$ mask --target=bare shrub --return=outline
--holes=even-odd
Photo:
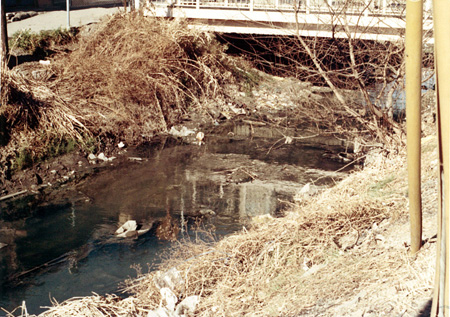
[[[247,42],[247,46],[258,48],[253,50],[247,50],[243,52],[260,68],[284,77],[291,76],[315,85],[328,87],[334,95],[336,101],[347,114],[350,127],[355,123],[358,128],[362,127],[374,139],[388,143],[393,136],[396,142],[400,142],[398,135],[402,134],[402,126],[393,120],[392,109],[392,103],[386,103],[385,96],[391,94],[403,81],[403,42],[381,42],[366,40],[355,40],[350,33],[347,38],[331,38],[305,37],[298,35],[272,37],[268,36],[254,37],[250,36],[239,38],[240,41]],[[376,94],[370,92],[371,87],[377,82],[379,88]],[[354,100],[346,97],[349,90],[354,92],[353,96]],[[329,120],[324,118],[324,123]]]

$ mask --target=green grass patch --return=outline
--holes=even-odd
[[[382,180],[370,186],[369,187],[368,192],[370,196],[375,197],[379,197],[386,196],[392,194],[393,191],[391,189],[386,191],[386,187],[397,178],[393,175],[390,175],[388,176]]]
[[[60,156],[64,154],[70,153],[79,148],[77,143],[76,140],[72,139],[53,139],[45,148],[44,152],[40,160],[46,160]]]
[[[16,155],[15,161],[13,163],[13,169],[18,170],[22,170],[32,166],[33,164],[33,156],[32,151],[28,148],[21,148],[17,154]]]
[[[236,66],[232,68],[233,77],[234,76],[240,84],[247,96],[252,96],[252,92],[253,88],[259,85],[262,80],[261,76],[260,76],[256,70],[248,69],[250,70],[243,69],[239,67]]]
[[[9,41],[9,46],[11,49],[18,48],[22,49],[31,54],[38,52],[46,52],[52,47],[58,45],[64,45],[75,41],[78,30],[74,28],[71,29],[60,28],[53,30],[48,30],[40,31],[39,33],[33,32],[29,29],[19,31],[13,34],[12,38]]]
[[[35,163],[48,161],[49,160],[74,151],[81,148],[78,142],[73,139],[57,138],[50,141],[43,147],[39,150],[40,147],[36,148],[39,152],[33,151],[33,146],[23,147],[17,152],[14,162],[13,160],[13,170],[18,171],[26,169],[30,167]]]

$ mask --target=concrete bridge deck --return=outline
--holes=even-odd
[[[294,35],[345,38],[349,36],[362,39],[395,41],[403,39],[405,27],[405,14],[406,0],[399,0],[304,0],[296,1],[290,0],[174,0],[170,2],[162,0],[157,0],[146,3],[146,14],[159,17],[178,18],[187,18],[191,27],[198,27],[215,32],[253,34],[280,35]],[[432,31],[431,2],[427,0],[424,7],[424,32]],[[143,5],[136,1],[137,6]]]

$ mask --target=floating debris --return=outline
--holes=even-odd
[[[196,136],[197,141],[199,146],[200,146],[205,143],[203,141],[205,135],[204,134],[203,132],[198,132]]]
[[[148,232],[152,228],[153,224],[153,222],[149,224],[143,225],[138,225],[136,221],[134,220],[130,220],[126,222],[118,229],[117,229],[115,233],[116,237],[123,238],[136,238]]]

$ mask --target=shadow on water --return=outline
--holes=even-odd
[[[280,137],[276,134],[262,138],[255,137],[255,129],[251,138],[243,127],[228,127],[234,137],[210,136],[202,146],[181,144],[164,140],[159,144],[128,150],[127,155],[110,166],[106,164],[98,168],[96,173],[74,185],[65,186],[57,192],[56,198],[42,197],[28,197],[0,205],[0,277],[0,306],[10,311],[21,305],[25,299],[29,313],[40,313],[53,297],[59,302],[72,297],[90,295],[92,291],[101,294],[117,292],[117,285],[126,278],[136,276],[135,265],[142,266],[144,273],[158,265],[162,253],[167,252],[174,238],[194,234],[192,227],[201,220],[205,226],[213,225],[217,238],[238,230],[253,216],[264,214],[277,215],[290,204],[304,184],[312,183],[319,188],[341,178],[344,174],[334,172],[342,167],[344,163],[331,161],[323,156],[323,149],[300,143],[286,144],[277,141]],[[153,224],[152,230],[136,239],[118,239],[114,234],[117,228],[130,219],[142,224]]]

